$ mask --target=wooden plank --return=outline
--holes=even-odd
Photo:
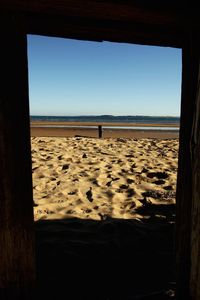
[[[200,63],[200,57],[197,58],[199,59],[198,66],[198,79],[196,99],[194,111],[195,111],[193,122],[192,135],[190,147],[191,151],[192,169],[192,197],[191,226],[191,269],[190,284],[191,300],[200,300]],[[200,51],[200,50],[197,46],[196,48]]]
[[[199,58],[198,47],[193,42],[192,37],[188,37],[188,42],[183,46],[182,61],[182,86],[181,109],[180,140],[179,156],[178,175],[177,181],[176,216],[176,262],[177,284],[177,300],[190,299],[191,293],[190,287],[191,265],[191,218],[193,218],[191,210],[192,208],[192,196],[194,187],[194,183],[192,175],[193,173],[193,169],[191,157],[191,148],[192,124],[196,114],[196,109],[195,105],[198,76],[198,62]],[[200,159],[196,157],[196,159]]]
[[[34,284],[35,280],[35,257],[33,223],[32,179],[31,166],[30,135],[29,117],[28,86],[27,51],[26,35],[21,32],[15,19],[13,16],[8,17],[0,15],[0,32],[1,36],[0,59],[0,70],[1,74],[0,89],[0,296],[1,300],[6,299],[31,299],[30,291]]]

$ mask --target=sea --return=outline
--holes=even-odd
[[[94,122],[111,123],[115,124],[116,123],[122,123],[126,125],[122,127],[118,126],[114,128],[121,128],[134,129],[133,126],[129,127],[130,124],[137,124],[137,126],[135,129],[140,130],[152,130],[150,129],[158,130],[179,131],[180,117],[170,116],[147,116],[129,115],[125,116],[103,115],[98,115],[66,116],[55,116],[31,115],[30,118],[31,121],[48,122],[81,122],[83,126],[80,126],[85,128],[84,123]],[[44,127],[67,127],[67,125],[56,125],[50,124],[52,125],[44,125]],[[143,127],[142,124],[152,124],[152,126],[147,126]],[[167,124],[171,127],[161,127]],[[153,127],[153,125],[158,125],[158,124],[162,126]],[[105,126],[110,128],[113,126]],[[36,124],[32,126],[37,126]],[[140,125],[142,126],[137,127]]]

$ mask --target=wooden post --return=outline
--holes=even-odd
[[[26,35],[22,33],[15,18],[11,16],[0,15],[0,31],[1,35],[0,60],[0,70],[1,74],[0,87],[0,299],[31,299],[31,291],[35,281],[35,255],[34,242],[33,219],[32,183],[31,162],[30,137],[28,90],[27,46]]]
[[[182,59],[182,87],[181,110],[180,142],[179,153],[179,160],[177,184],[176,209],[176,256],[177,288],[176,299],[181,300],[186,299],[199,300],[200,290],[199,291],[200,283],[200,273],[197,274],[197,270],[200,270],[200,260],[198,260],[200,252],[200,209],[199,202],[200,192],[199,188],[200,184],[200,145],[199,135],[197,132],[197,127],[200,131],[199,122],[199,98],[196,97],[198,83],[199,63],[199,49],[191,36],[188,42],[183,48]]]
[[[102,125],[99,125],[98,128],[98,132],[99,138],[102,138]]]

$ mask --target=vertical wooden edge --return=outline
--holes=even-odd
[[[195,103],[195,115],[194,113],[192,132],[190,147],[191,152],[192,170],[192,197],[191,220],[191,266],[190,283],[190,287],[191,299],[196,300],[200,300],[200,48],[197,42],[193,45],[198,53],[198,60],[197,64],[198,70],[198,78]]]
[[[0,70],[1,74],[0,89],[0,225],[1,229],[0,234],[0,279],[1,299],[16,299],[10,295],[15,295],[21,299],[31,299],[32,289],[35,284],[35,247],[33,215],[32,181],[31,162],[30,128],[29,111],[28,84],[27,45],[26,34],[21,30],[23,26],[19,25],[17,18],[13,16],[0,15],[0,28],[1,36],[0,59]]]
[[[189,288],[188,284],[189,276],[189,259],[188,261],[190,251],[189,247],[190,235],[190,230],[188,222],[190,218],[190,207],[188,210],[187,204],[187,198],[184,197],[184,201],[182,204],[182,199],[184,195],[183,189],[185,178],[186,172],[184,162],[185,164],[185,159],[184,154],[186,150],[188,154],[187,144],[188,136],[186,141],[184,137],[187,129],[185,122],[187,118],[186,105],[187,93],[189,93],[185,89],[185,83],[187,86],[187,74],[188,70],[187,61],[187,55],[188,55],[186,47],[183,47],[182,52],[182,78],[181,101],[181,118],[180,122],[179,145],[179,150],[178,171],[177,178],[176,201],[176,298],[181,300],[181,296],[185,294],[189,295]],[[184,284],[184,291],[182,291],[182,284]],[[188,167],[190,171],[190,164]],[[188,190],[187,194],[190,192]],[[181,213],[183,209],[183,214]]]
[[[179,148],[179,158],[177,182],[176,205],[176,280],[177,284],[176,295],[177,300],[191,299],[190,279],[191,277],[191,246],[192,228],[191,224],[192,216],[192,206],[193,180],[193,170],[191,152],[191,145],[193,122],[196,112],[195,106],[198,76],[198,61],[199,55],[194,43],[192,35],[190,35],[183,46],[182,53],[182,80],[181,103],[181,118]]]

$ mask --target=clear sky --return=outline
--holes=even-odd
[[[30,115],[99,115],[103,114],[124,115],[179,116],[180,112],[181,82],[181,49],[165,47],[156,47],[121,43],[80,41],[70,39],[54,38],[28,35],[28,44],[29,82]]]

